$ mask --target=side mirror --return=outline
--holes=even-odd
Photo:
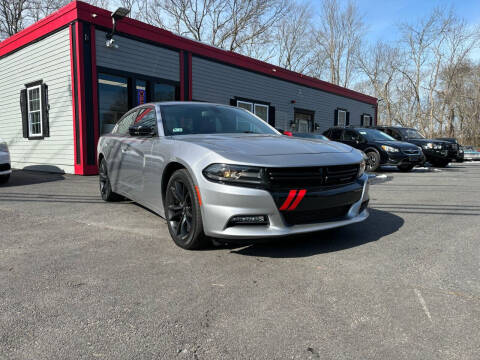
[[[144,125],[136,125],[129,127],[129,134],[132,136],[150,136],[150,137],[155,135],[155,129],[152,127]]]

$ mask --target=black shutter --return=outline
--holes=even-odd
[[[23,137],[28,139],[29,133],[28,119],[27,98],[27,90],[23,88],[20,92],[20,104],[22,120]]]
[[[346,112],[346,126],[349,126],[350,124],[350,112]]]
[[[268,123],[273,127],[275,127],[275,107],[271,106],[269,106]]]
[[[338,109],[335,109],[334,112],[334,126],[338,126]]]
[[[45,137],[49,137],[49,113],[48,92],[48,86],[42,82],[41,87],[41,96],[42,118],[42,122],[43,136]]]
[[[235,98],[231,98],[230,101],[230,105],[233,106],[237,106],[237,102]]]

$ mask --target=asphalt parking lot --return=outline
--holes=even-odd
[[[15,171],[8,185],[0,188],[0,359],[391,359],[478,359],[480,351],[480,163],[453,164],[440,172],[424,168],[406,174],[385,170],[388,181],[371,186],[371,216],[366,222],[339,229],[255,245],[222,247],[193,252],[177,248],[170,238],[164,222],[154,214],[131,202],[103,203],[98,196],[97,178]]]

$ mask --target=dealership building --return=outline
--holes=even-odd
[[[145,102],[155,101],[188,100],[220,103],[246,108],[273,126],[290,131],[305,132],[321,132],[334,125],[370,125],[376,122],[378,99],[232,52],[227,51],[176,35],[168,31],[128,18],[117,19],[113,42],[107,40],[112,33],[112,12],[75,0],[56,12],[0,43],[0,137],[8,142],[13,168],[33,169],[87,175],[97,173],[96,146],[99,136],[111,130],[113,126],[128,109]]]

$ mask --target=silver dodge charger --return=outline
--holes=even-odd
[[[225,105],[189,102],[163,102],[143,105],[130,110],[118,122],[111,133],[101,137],[98,146],[99,179],[101,196],[106,201],[128,198],[150,209],[166,219],[169,231],[175,243],[184,249],[197,249],[207,245],[211,238],[220,238],[229,241],[275,237],[310,232],[342,226],[362,221],[368,217],[368,184],[363,153],[342,143],[306,138],[286,137],[247,110]]]

